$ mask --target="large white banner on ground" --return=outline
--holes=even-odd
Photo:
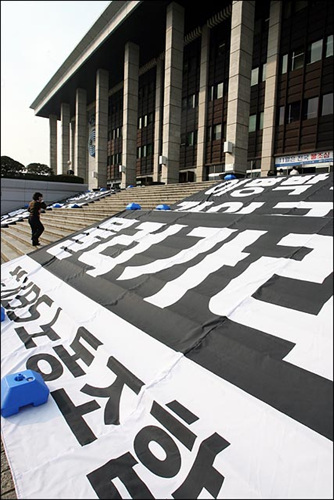
[[[292,203],[270,184],[255,192],[245,191],[247,197],[256,195],[257,213],[231,204],[243,185],[227,182],[205,193],[169,212],[127,212],[2,266],[2,304],[7,314],[2,326],[2,376],[28,369],[40,372],[51,392],[47,403],[35,408],[28,406],[2,421],[2,436],[19,498],[333,498],[333,397],[332,176],[301,176],[307,189],[301,190]],[[193,209],[206,202],[217,211],[201,213]]]

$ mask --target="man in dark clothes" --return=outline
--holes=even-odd
[[[46,209],[46,205],[43,201],[43,197],[42,193],[36,192],[33,196],[32,200],[29,204],[28,210],[30,213],[28,220],[31,227],[32,235],[32,246],[36,246],[40,245],[39,238],[44,231],[44,227],[40,220],[40,214],[42,209]]]

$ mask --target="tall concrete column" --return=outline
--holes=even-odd
[[[277,82],[279,62],[280,30],[282,6],[282,1],[271,1],[269,25],[266,72],[265,91],[264,114],[264,119],[262,145],[261,176],[266,175],[269,170],[274,170],[274,142],[275,124],[276,106],[275,106],[277,90]]]
[[[83,178],[84,182],[88,182],[87,175],[87,103],[86,90],[82,89],[76,89],[76,110],[75,121],[76,125],[75,130],[75,147],[74,168],[75,174]]]
[[[70,139],[69,134],[70,110],[69,104],[65,103],[61,103],[61,170],[62,174],[66,174],[69,167],[70,156],[69,143]]]
[[[123,129],[122,152],[122,163],[125,167],[125,172],[122,172],[121,188],[125,188],[129,185],[136,185],[136,166],[137,148],[136,144],[137,140],[138,99],[139,62],[139,46],[129,41],[125,46],[124,65],[124,86],[123,109]]]
[[[226,153],[225,158],[225,171],[244,174],[247,168],[249,121],[251,78],[253,44],[255,1],[241,0],[232,2],[231,35],[231,41],[229,71],[228,109],[227,118],[227,127],[226,140],[232,144],[232,152]]]
[[[206,124],[208,100],[208,84],[209,62],[210,34],[210,28],[206,25],[202,28],[201,51],[200,74],[198,109],[198,124],[197,155],[196,178],[197,182],[203,181],[205,176],[204,168],[205,164],[206,144]]]
[[[175,183],[179,182],[179,166],[181,135],[181,116],[182,94],[183,51],[184,41],[184,8],[173,1],[167,8],[166,20],[165,63],[164,98],[163,127],[163,143],[162,154],[166,159],[166,163],[162,165],[162,175],[161,180],[166,183]]]
[[[53,170],[54,174],[57,174],[57,116],[55,115],[50,115],[49,118],[50,143],[50,168]]]
[[[75,147],[75,118],[72,118],[70,122],[70,160],[71,164],[70,165],[70,169],[74,171],[74,167]]]
[[[95,149],[96,170],[98,173],[98,187],[107,187],[107,151],[108,129],[108,101],[109,79],[109,73],[105,70],[100,69],[97,71],[96,86],[96,97],[95,126],[96,130]]]
[[[160,57],[157,62],[156,71],[156,77],[155,100],[155,110],[154,133],[154,153],[153,176],[153,180],[158,183],[159,180],[159,157],[161,154],[161,139],[162,113],[163,82],[163,73],[164,66],[163,61]]]

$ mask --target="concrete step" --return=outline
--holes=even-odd
[[[35,250],[40,247],[33,247],[31,243],[32,242],[23,241],[23,239],[17,237],[16,235],[14,236],[7,234],[4,242],[2,238],[1,251],[1,256],[3,253],[3,245],[5,242],[7,246],[10,247],[12,256],[14,254],[15,254],[14,258],[27,254]],[[10,259],[7,260],[11,260],[11,257]]]
[[[18,223],[10,228],[3,228],[2,233],[4,237],[8,234],[13,236],[17,234],[20,239],[24,239],[24,241],[31,242],[31,232],[30,227],[26,227],[23,225]],[[68,232],[61,230],[57,230],[51,231],[46,228],[41,236],[40,240],[42,244],[48,244],[53,242],[67,235]]]
[[[132,202],[140,204],[143,210],[153,210],[157,205],[162,203],[172,205],[179,202],[193,194],[208,188],[217,183],[216,181],[207,181],[200,183],[173,184],[139,187],[123,190],[77,209],[58,209],[48,210],[40,216],[45,229],[40,239],[42,244],[48,244],[70,235],[125,210],[126,206]],[[34,250],[31,244],[31,234],[28,222],[24,220],[1,230],[1,259],[2,263]]]

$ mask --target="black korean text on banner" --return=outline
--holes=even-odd
[[[241,213],[246,207],[224,213],[168,212],[130,213],[107,220],[101,224],[33,256],[40,263],[47,262],[49,271],[64,279],[72,286],[155,338],[297,420],[332,439],[332,428],[326,400],[332,396],[328,363],[318,363],[312,350],[304,357],[305,348],[328,315],[332,293],[330,272],[332,232],[330,213],[330,177],[325,174],[278,179],[257,179],[225,183],[204,193],[216,203],[215,196],[221,203],[228,196],[228,203],[240,200],[258,204],[257,210]],[[311,399],[321,413],[303,411]],[[226,364],[220,362],[215,352],[221,352],[234,362]],[[324,264],[318,277],[315,269],[320,259]],[[323,360],[329,358],[324,341]],[[300,333],[302,324],[306,325],[306,336]],[[203,286],[207,290],[203,300],[200,296]],[[75,278],[84,271],[86,280]],[[230,293],[235,285],[240,293]],[[306,296],[312,295],[312,307]],[[246,304],[251,306],[249,319]]]

